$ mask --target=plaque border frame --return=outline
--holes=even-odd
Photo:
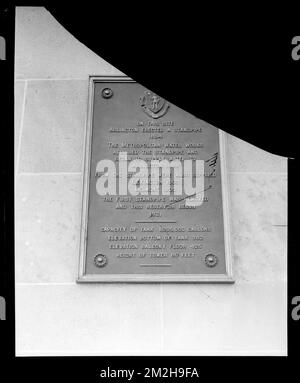
[[[82,166],[83,181],[82,186],[82,200],[79,253],[78,276],[76,280],[77,283],[95,282],[102,283],[120,282],[141,283],[234,283],[231,247],[229,208],[228,177],[226,159],[226,133],[219,129],[219,141],[220,159],[221,179],[223,215],[224,236],[225,252],[226,274],[125,274],[107,274],[103,275],[97,274],[85,274],[86,254],[87,234],[88,212],[89,188],[90,164],[91,160],[92,126],[93,109],[95,82],[102,82],[135,83],[137,82],[125,75],[120,76],[89,75],[88,103],[86,125],[84,137],[84,160]]]

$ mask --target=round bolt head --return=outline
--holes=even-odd
[[[113,93],[112,89],[108,88],[103,88],[101,94],[102,92],[102,97],[107,99],[112,97]]]
[[[94,264],[98,267],[104,267],[107,263],[107,257],[105,255],[101,254],[97,254],[94,258]]]
[[[205,263],[207,267],[213,267],[217,265],[218,261],[218,257],[216,255],[212,254],[209,254],[205,256]]]

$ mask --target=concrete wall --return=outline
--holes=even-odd
[[[262,354],[285,355],[287,338],[286,329],[286,281],[287,159],[272,155],[232,136],[228,136],[228,169],[230,177],[232,240],[236,283],[232,285],[196,284],[187,285],[139,284],[76,284],[80,222],[83,148],[83,136],[85,128],[88,82],[88,74],[108,75],[121,73],[85,47],[71,35],[43,8],[19,7],[17,11],[16,22],[15,138],[16,178],[15,204],[16,208],[16,343],[17,355],[160,355]]]

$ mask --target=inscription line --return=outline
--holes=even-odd
[[[175,221],[135,221],[135,223],[178,223]]]
[[[140,264],[141,267],[169,267],[172,265],[170,264]]]

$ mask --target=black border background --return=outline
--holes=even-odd
[[[15,358],[14,274],[14,128],[14,5],[0,5],[0,35],[6,38],[7,50],[6,61],[0,61],[0,83],[2,135],[1,188],[1,221],[0,294],[7,299],[7,321],[0,321],[1,375],[33,382],[49,381],[80,380],[90,382],[98,381],[100,369],[109,368],[160,367],[199,367],[201,381],[227,379],[232,381],[244,379],[283,378],[297,367],[297,336],[300,322],[291,319],[292,297],[300,294],[298,279],[299,257],[296,251],[296,218],[298,214],[297,194],[298,156],[297,130],[299,126],[300,61],[293,61],[291,57],[291,39],[295,36],[300,36],[300,24],[295,17],[298,13],[292,8],[276,10],[274,6],[265,10],[227,8],[227,13],[216,7],[210,18],[201,7],[197,10],[188,6],[168,4],[164,10],[160,3],[140,3],[130,8],[127,3],[123,9],[114,4],[107,10],[102,3],[97,7],[83,3],[65,7],[43,3],[29,4],[36,6],[45,6],[61,24],[77,38],[113,65],[134,79],[180,107],[216,126],[270,152],[289,157],[288,203],[288,357],[80,357]]]

